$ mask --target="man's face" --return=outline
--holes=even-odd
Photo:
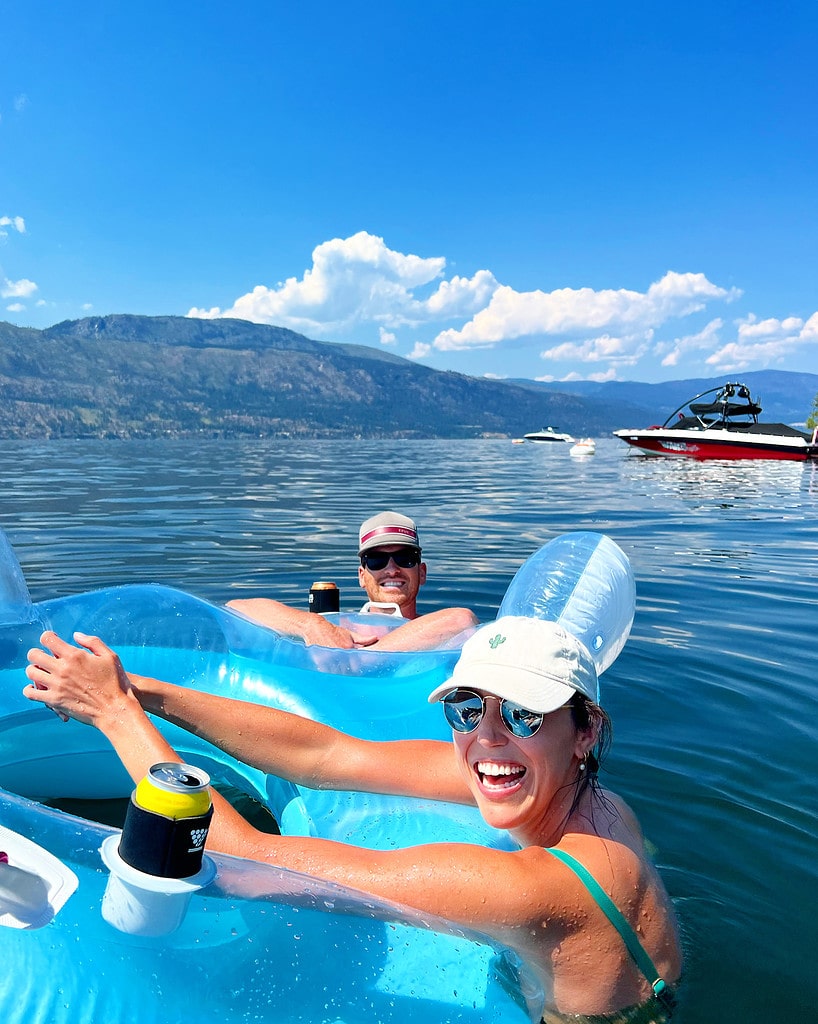
[[[364,558],[389,556],[383,568],[370,568],[364,563],[358,569],[360,586],[365,590],[370,601],[377,602],[390,602],[398,605],[404,617],[409,618],[415,617],[415,605],[419,589],[426,579],[426,564],[419,561],[414,566],[406,567],[399,566],[392,556],[396,554],[402,560],[402,556],[416,556],[419,560],[420,554],[416,548],[393,544],[389,544],[370,549],[364,553]]]

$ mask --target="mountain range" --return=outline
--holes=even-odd
[[[490,380],[431,368],[368,346],[316,341],[283,328],[229,319],[204,320],[181,317],[115,315],[66,321],[40,331],[0,322],[0,438],[267,436],[314,438],[434,438],[513,437],[547,426],[579,436],[603,436],[618,428],[661,422],[689,397],[725,381],[724,377],[650,384],[634,382],[538,382],[527,380]],[[818,374],[766,370],[738,375],[762,401],[765,419],[803,424],[818,393]]]

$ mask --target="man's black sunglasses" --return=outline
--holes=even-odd
[[[370,571],[380,571],[386,568],[391,558],[397,567],[407,569],[419,565],[421,561],[421,553],[419,549],[407,547],[401,547],[396,551],[392,552],[376,551],[366,552],[361,555],[361,565]]]

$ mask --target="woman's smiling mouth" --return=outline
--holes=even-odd
[[[482,787],[489,791],[502,791],[517,787],[521,782],[526,772],[526,768],[522,765],[516,763],[500,762],[482,760],[475,763],[475,771]]]

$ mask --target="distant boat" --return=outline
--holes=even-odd
[[[762,423],[758,418],[762,410],[758,399],[752,399],[748,386],[738,383],[727,383],[697,395],[675,410],[662,425],[638,429],[621,429],[614,432],[615,436],[646,453],[702,459],[770,459],[800,461],[818,457],[817,430],[812,435],[782,423]]]
[[[524,435],[524,439],[528,441],[539,442],[567,442],[572,443],[576,440],[569,434],[556,432],[553,427],[548,427],[536,432],[532,432]]]
[[[595,441],[591,438],[583,438],[572,445],[569,451],[570,456],[580,456],[591,455],[595,453]]]

